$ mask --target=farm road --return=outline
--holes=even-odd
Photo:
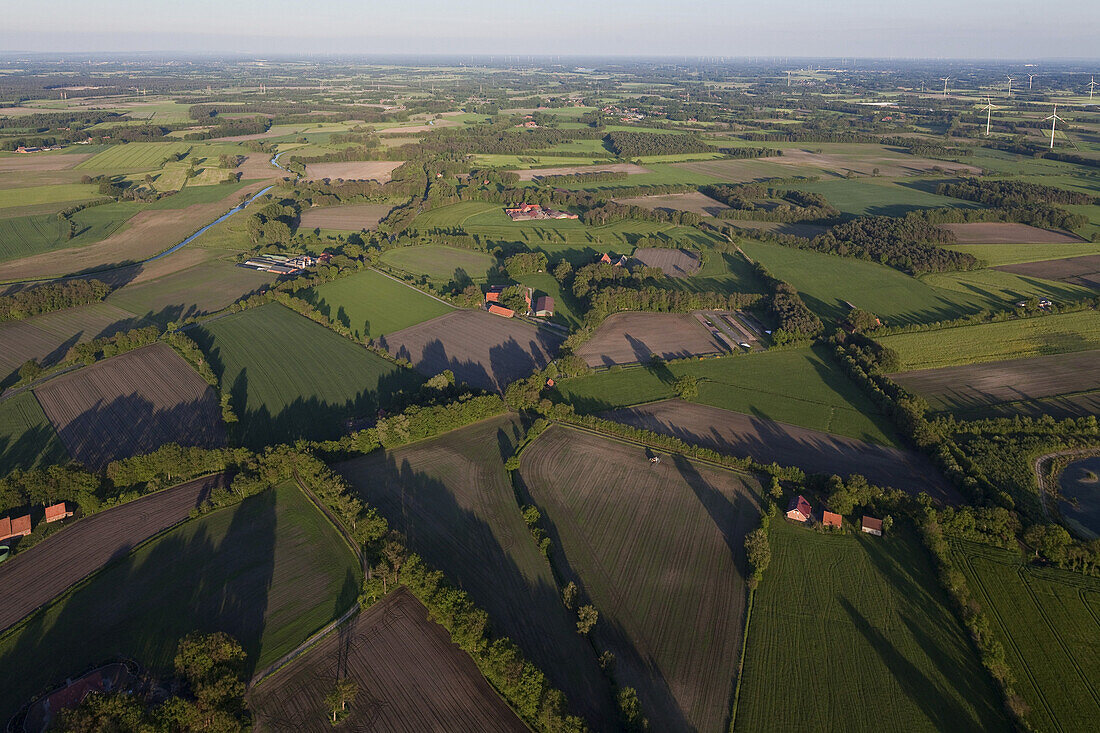
[[[938,501],[954,504],[962,499],[942,478],[927,459],[916,453],[782,423],[765,418],[677,400],[667,400],[637,407],[611,411],[603,416],[617,422],[679,438],[686,442],[741,456],[750,456],[759,462],[798,466],[807,472],[838,475],[861,474],[874,484],[894,487],[915,494],[923,490]]]
[[[5,630],[69,588],[114,560],[125,556],[138,544],[188,518],[191,510],[207,499],[213,489],[222,483],[223,475],[219,474],[194,480],[121,505],[83,519],[0,565],[0,588],[4,589],[4,601],[0,606],[0,631]]]

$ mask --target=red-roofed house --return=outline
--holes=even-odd
[[[612,264],[612,259],[608,253],[604,253],[598,260],[598,263],[607,264]]]
[[[508,308],[494,304],[491,304],[488,309],[489,312],[500,316],[510,318],[514,316],[515,312]]]
[[[883,523],[881,519],[877,519],[866,515],[862,519],[862,531],[877,536],[882,536],[882,529]]]
[[[18,517],[8,518],[0,518],[0,541],[19,536],[25,536],[30,534],[32,530],[31,518],[29,514]]]
[[[485,301],[488,303],[494,303],[499,302],[499,300],[501,293],[497,291],[490,291],[485,294]]]
[[[842,518],[840,514],[824,510],[822,522],[825,527],[842,528]]]
[[[65,502],[60,502],[53,505],[45,507],[45,521],[48,523],[62,520],[73,515],[73,511],[68,510]]]
[[[786,515],[788,519],[800,522],[807,522],[811,518],[812,512],[811,506],[807,500],[801,495],[797,495],[791,499]]]

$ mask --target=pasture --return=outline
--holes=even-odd
[[[489,390],[502,391],[509,383],[545,366],[555,355],[565,336],[546,328],[538,328],[514,318],[505,318],[479,310],[458,310],[384,336],[377,342],[394,357],[407,359],[422,374],[430,376],[450,369],[458,381]]]
[[[423,245],[388,249],[381,255],[381,262],[387,266],[442,283],[471,279],[475,281],[485,281],[489,271],[498,263],[494,257],[482,251],[463,249],[437,245]]]
[[[858,216],[876,215],[887,216],[901,216],[910,211],[931,208],[982,208],[980,204],[931,193],[936,183],[928,181],[910,182],[898,182],[887,179],[858,178],[849,180],[825,180],[814,183],[798,184],[790,188],[822,194],[832,205],[843,213]]]
[[[69,240],[70,225],[66,222],[60,221],[55,214],[40,214],[0,219],[0,262],[28,256],[46,251],[75,247],[99,241],[118,230],[127,220],[141,209],[141,204],[126,202],[106,204],[85,209],[72,215],[72,220],[76,226],[75,235]]]
[[[889,422],[862,391],[834,366],[827,349],[806,347],[674,363],[655,368],[648,366],[607,371],[588,376],[559,381],[555,388],[560,397],[575,406],[579,411],[593,413],[675,397],[674,382],[680,377],[689,376],[697,378],[699,392],[694,401],[723,409],[755,416],[766,421],[775,421],[887,445],[894,445],[894,432]]]
[[[1078,243],[1034,244],[1000,244],[993,246],[969,244],[950,245],[948,249],[969,253],[991,267],[995,267],[1050,260],[1055,261],[1083,256],[1100,254],[1100,243]]]
[[[967,633],[952,613],[928,555],[907,526],[898,525],[885,537],[856,534],[818,533],[777,518],[770,527],[772,560],[754,597],[734,731],[818,729],[936,731],[984,731],[1009,729],[997,689],[977,658]],[[798,704],[779,691],[796,691]]]
[[[29,390],[0,401],[0,478],[17,469],[26,470],[67,461],[69,457],[64,445],[60,440],[35,397]]]
[[[374,417],[380,407],[393,405],[403,391],[415,391],[423,380],[414,371],[400,368],[334,332],[274,302],[209,322],[187,332],[201,345],[240,419],[232,433],[236,443],[253,448],[280,442],[291,442],[297,438],[330,439],[343,434],[346,419]]]
[[[313,163],[306,166],[306,180],[340,179],[347,180],[375,180],[381,183],[389,182],[392,171],[401,165],[404,161],[353,161],[349,162]]]
[[[892,379],[907,389],[925,398],[933,410],[947,411],[964,418],[973,419],[987,414],[996,415],[1014,412],[1025,414],[1051,414],[1056,417],[1087,416],[1095,411],[1089,407],[1100,395],[1095,394],[1100,388],[1100,350],[1078,352],[903,372],[890,375]]]
[[[246,675],[271,664],[353,605],[362,579],[358,561],[335,530],[294,484],[288,482],[182,525],[121,558],[0,638],[0,665],[21,670],[0,688],[0,717],[6,718],[33,695],[104,659],[121,655],[133,658],[156,675],[170,674],[178,640],[190,632],[224,631],[238,638],[247,654]]]
[[[380,451],[336,465],[336,470],[407,539],[408,547],[471,596],[472,600],[489,614],[493,628],[513,639],[523,651],[567,697],[577,711],[599,729],[614,719],[609,688],[598,668],[592,648],[576,633],[574,617],[561,605],[555,579],[523,521],[504,463],[523,434],[518,417],[507,415],[456,430],[441,437],[385,452]]]
[[[613,314],[605,319],[586,342],[577,349],[576,354],[592,367],[647,362],[655,354],[664,359],[686,358],[692,356],[727,353],[727,347],[707,330],[693,314],[624,312]]]
[[[332,320],[350,328],[358,340],[375,339],[453,311],[450,306],[429,296],[414,288],[374,270],[365,270],[318,286],[299,294]]]
[[[1061,231],[1033,227],[1025,224],[1000,222],[976,222],[974,223],[952,223],[939,225],[955,234],[959,244],[1001,244],[1024,243],[1049,244],[1082,243],[1081,239],[1075,235]]]
[[[879,339],[880,343],[899,352],[902,370],[907,371],[1089,350],[1100,347],[1100,312],[1087,310],[1079,312],[1059,314],[950,328],[931,331],[889,335]]]
[[[597,648],[610,650],[616,657],[615,678],[619,685],[634,687],[653,730],[719,730],[727,727],[741,646],[746,595],[743,537],[759,523],[759,485],[751,477],[695,464],[678,456],[665,456],[660,464],[651,464],[644,449],[555,425],[523,452],[521,472],[523,485],[546,519],[553,542],[551,556],[562,582],[576,581],[584,602],[590,602],[602,613],[593,633]]]
[[[1015,676],[1015,688],[1030,708],[1026,720],[1038,730],[1089,730],[1100,714],[1100,580],[1055,568],[1041,568],[1024,564],[1017,553],[963,541],[952,542],[952,553],[977,601],[987,613],[995,634],[1005,647],[1009,664]]]
[[[351,619],[337,632],[330,633],[313,648],[249,691],[250,706],[256,717],[256,731],[311,731],[325,733],[332,730],[331,720],[326,719],[324,700],[341,677],[356,681],[359,691],[340,727],[350,730],[461,730],[509,733],[525,733],[528,729],[482,676],[473,660],[455,645],[444,628],[428,617],[427,609],[408,591],[400,587],[384,599]]]
[[[225,444],[225,435],[216,393],[186,361],[165,344],[155,344],[108,359],[49,380],[34,389],[34,393],[61,440],[74,460],[92,469],[100,469],[113,460],[150,452],[168,442],[186,446],[217,447]]]
[[[536,299],[541,295],[547,295],[554,299],[555,315],[548,320],[570,327],[578,326],[582,323],[583,304],[578,302],[570,290],[561,288],[560,284],[550,273],[535,273],[521,276],[516,280],[521,284],[532,288]]]
[[[191,143],[177,142],[143,142],[111,146],[77,165],[77,170],[116,173],[150,171],[160,169],[167,157],[191,151],[194,147]]]

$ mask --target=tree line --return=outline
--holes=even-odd
[[[96,279],[74,279],[36,285],[21,289],[9,295],[0,296],[0,321],[20,320],[44,313],[78,306],[100,301],[111,292],[110,286]]]

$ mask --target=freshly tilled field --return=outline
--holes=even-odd
[[[249,692],[250,705],[257,718],[256,731],[332,731],[332,723],[324,714],[324,699],[341,677],[356,681],[359,691],[340,729],[362,731],[433,730],[523,732],[529,730],[486,681],[470,657],[453,643],[445,630],[428,617],[427,610],[407,589],[399,588],[328,635],[313,648]]]
[[[592,367],[643,362],[647,362],[653,353],[665,359],[680,358],[704,354],[724,353],[726,349],[699,322],[692,314],[638,313],[616,313],[605,320],[589,339],[576,353]]]
[[[225,444],[225,433],[216,393],[191,366],[165,344],[155,344],[104,361],[48,381],[34,390],[44,410],[73,459],[96,470],[113,460],[153,451],[169,441],[187,446],[215,447]]]
[[[640,248],[635,250],[633,258],[645,266],[661,268],[665,275],[669,277],[688,277],[698,272],[701,266],[699,255],[681,249],[659,248]]]

